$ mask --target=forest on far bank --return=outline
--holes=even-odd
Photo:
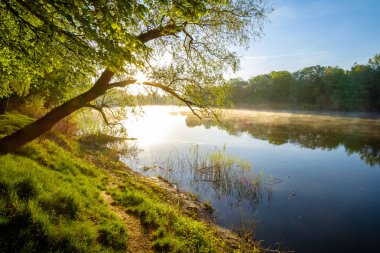
[[[342,111],[343,112],[380,112],[380,54],[376,54],[374,57],[370,58],[367,64],[354,64],[350,70],[345,70],[337,66],[321,66],[319,65],[307,67],[292,73],[288,71],[272,71],[272,73],[255,76],[247,80],[240,78],[229,79],[230,99],[236,108],[259,109],[290,110]],[[138,104],[143,105],[181,105],[177,100],[169,95],[155,93],[154,95],[150,94],[141,94],[134,96],[133,100]]]
[[[318,65],[304,68],[293,73],[286,71],[274,71],[268,74],[259,75],[251,78],[246,81],[242,79],[230,79],[232,100],[236,107],[241,107],[263,109],[288,109],[311,110],[351,111],[356,112],[380,112],[380,54],[376,54],[373,58],[369,59],[368,63],[364,65],[358,64],[354,64],[350,70],[345,70],[339,67],[323,66]]]

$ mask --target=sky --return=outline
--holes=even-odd
[[[241,69],[230,77],[239,77],[246,79],[256,75],[269,73],[273,71],[287,70],[293,72],[308,66],[318,65],[327,66],[338,66],[344,69],[350,69],[355,62],[359,64],[366,64],[371,57],[380,52],[380,0],[269,0],[274,10],[268,17],[269,22],[264,25],[264,33],[261,39],[251,42],[248,50],[240,50],[236,53],[241,57]]]

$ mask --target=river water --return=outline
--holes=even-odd
[[[377,252],[380,230],[380,119],[341,118],[325,115],[312,115],[285,113],[230,110],[221,117],[222,124],[217,125],[213,120],[201,121],[187,113],[184,108],[163,106],[144,107],[144,117],[133,117],[123,122],[129,136],[137,138],[134,143],[141,151],[136,158],[122,157],[123,161],[137,171],[149,176],[162,176],[175,184],[179,188],[197,194],[201,201],[209,201],[215,210],[213,214],[216,222],[223,227],[231,228],[246,234],[253,232],[252,236],[264,245],[299,252]]]

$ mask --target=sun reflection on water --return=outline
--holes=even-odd
[[[134,117],[124,121],[122,125],[126,128],[129,137],[137,138],[139,146],[143,148],[151,146],[170,142],[175,139],[175,132],[179,130],[178,125],[183,124],[185,116],[174,116],[170,114],[176,112],[186,110],[185,108],[178,107],[174,106],[162,107],[146,106],[144,108],[145,114],[140,117]]]

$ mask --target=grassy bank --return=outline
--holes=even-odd
[[[92,145],[99,138],[104,141],[104,136],[91,136],[81,140],[78,136],[71,138],[57,131],[53,131],[24,147],[16,154],[0,155],[0,252],[126,252],[136,240],[146,240],[137,243],[147,244],[152,251],[161,252],[228,252],[259,251],[251,243],[247,243],[230,232],[217,227],[204,217],[201,203],[195,203],[187,194],[177,195],[168,187],[163,188],[160,182],[147,179],[135,173],[118,161],[115,152],[106,148],[97,148]],[[22,115],[8,114],[0,117],[0,136],[9,133],[34,119]],[[143,237],[135,237],[135,229],[142,231]],[[135,219],[139,222],[132,226],[126,219]],[[185,205],[183,201],[191,202],[193,206]],[[108,195],[111,201],[104,199]]]

